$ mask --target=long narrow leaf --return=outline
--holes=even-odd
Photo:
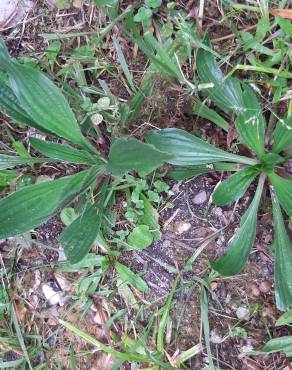
[[[79,262],[86,256],[90,249],[99,232],[102,220],[105,197],[108,184],[108,179],[104,181],[100,191],[94,204],[90,206],[87,210],[71,223],[62,233],[59,239],[64,248],[64,251],[70,263],[74,264]]]
[[[118,139],[111,145],[109,156],[109,162],[107,166],[108,171],[118,176],[132,170],[138,172],[142,176],[147,175],[165,162],[169,162],[174,155],[158,150],[152,145],[144,143],[135,139]]]
[[[9,57],[3,42],[0,42],[0,67],[4,68],[9,77],[9,81],[12,89],[20,105],[33,120],[46,131],[50,131],[56,135],[72,142],[92,151],[96,151],[84,137],[81,132],[75,117],[67,101],[59,89],[42,73],[39,70],[31,68],[25,65],[20,64]]]
[[[29,164],[50,162],[52,161],[48,158],[42,158],[26,157],[12,156],[8,155],[0,154],[0,170],[10,169],[20,165]]]
[[[255,240],[256,234],[256,229],[257,213],[266,176],[262,175],[259,180],[258,186],[253,200],[249,207],[242,217],[240,228],[231,239],[228,244],[228,249],[225,255],[224,255],[217,260],[211,263],[212,267],[223,276],[234,275],[239,273],[243,269]]]
[[[208,173],[212,173],[218,171],[238,171],[240,165],[232,163],[222,163],[218,162],[220,163],[215,163],[211,164],[194,166],[182,167],[177,167],[172,171],[169,172],[169,176],[171,179],[178,180],[183,180],[198,176],[202,174]]]
[[[248,188],[257,175],[258,173],[257,169],[253,167],[248,167],[237,172],[219,184],[215,189],[212,195],[212,202],[220,206],[223,206],[241,198],[245,193]]]
[[[51,158],[61,161],[84,164],[97,164],[98,160],[93,158],[87,151],[78,150],[67,145],[51,142],[47,142],[39,139],[33,138],[29,138],[30,142],[33,147],[38,151],[43,154]]]
[[[199,116],[200,117],[207,119],[221,128],[225,131],[228,132],[229,125],[227,121],[214,110],[210,108],[209,107],[198,100],[194,100],[193,107],[193,113]]]
[[[173,159],[168,160],[169,163],[182,166],[197,165],[208,164],[216,162],[228,161],[233,162],[249,164],[256,164],[255,160],[245,157],[236,155],[226,152],[211,145],[195,136],[188,133],[180,129],[169,128],[157,131],[152,131],[146,132],[145,136],[148,142],[154,145],[159,150],[171,154]]]
[[[56,180],[40,183],[26,187],[12,194],[0,201],[0,239],[20,234],[31,230],[49,219],[60,207],[64,206],[68,203],[80,192],[84,191],[95,179],[97,170],[94,168],[89,171],[83,171],[75,175],[69,176]]]
[[[238,117],[235,121],[235,125],[238,133],[239,133],[242,140],[248,147],[255,151],[260,158],[264,155],[265,151],[264,148],[265,126],[265,120],[261,112],[261,108],[256,97],[250,87],[246,87],[243,94],[242,98],[243,98],[244,109],[238,113]]]
[[[274,229],[275,260],[275,290],[276,302],[278,309],[285,310],[292,305],[292,244],[287,234],[284,223],[282,214],[277,196],[274,192],[273,188],[271,188],[271,194],[273,207]]]
[[[290,147],[292,147],[292,116],[291,116],[284,120],[279,120],[279,121],[276,126],[275,130],[273,134],[273,144],[272,148],[273,152],[279,153],[280,152]]]
[[[218,67],[212,54],[204,49],[200,48],[197,53],[197,58],[196,60],[197,70],[201,83],[212,85],[208,90],[204,90],[211,98],[217,106],[227,113],[233,111],[237,112],[241,110],[244,106],[242,99],[242,92],[239,81],[233,78],[225,78],[221,71]]]
[[[275,190],[277,196],[281,205],[285,211],[289,216],[292,216],[292,198],[291,194],[292,190],[292,179],[288,179],[281,177],[275,173],[269,173],[269,178]]]

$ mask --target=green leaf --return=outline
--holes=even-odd
[[[20,105],[16,97],[11,89],[4,82],[0,80],[0,109],[3,113],[11,118],[17,122],[26,124],[39,129],[40,127],[38,124],[33,122],[33,120],[25,111]]]
[[[47,162],[53,162],[48,158],[40,158],[26,157],[12,156],[8,155],[0,154],[0,170],[2,170],[7,169],[26,164],[42,163]]]
[[[94,164],[101,163],[100,160],[93,158],[87,151],[78,150],[67,145],[52,142],[48,142],[38,139],[34,138],[30,138],[30,143],[36,150],[45,155],[56,160],[74,163],[87,164]]]
[[[152,17],[152,13],[151,9],[144,7],[140,7],[138,10],[137,14],[134,17],[134,21],[137,22],[143,22],[147,21]]]
[[[289,117],[283,120],[279,120],[274,131],[273,136],[273,144],[272,148],[273,152],[278,153],[290,147],[292,147],[292,116]]]
[[[154,240],[159,240],[161,236],[159,221],[159,215],[157,211],[152,205],[148,198],[143,194],[141,194],[140,197],[142,199],[144,207],[143,208],[143,213],[142,215],[138,217],[138,220],[141,225],[145,225],[149,226],[150,229]]]
[[[168,152],[173,158],[167,161],[172,164],[182,166],[197,165],[208,164],[216,162],[226,161],[249,164],[256,164],[256,161],[249,158],[228,153],[211,145],[195,136],[188,133],[180,129],[170,128],[157,131],[150,131],[146,132],[145,136],[148,142],[154,145],[159,150],[163,152]]]
[[[120,176],[129,171],[134,171],[138,172],[140,176],[144,176],[155,170],[158,167],[171,159],[173,155],[161,151],[157,149],[152,145],[144,143],[135,139],[118,139],[111,145],[109,156],[109,162],[107,166],[108,171],[112,173],[116,176]]]
[[[67,207],[62,210],[60,214],[61,221],[62,221],[64,225],[69,226],[78,216],[75,212],[74,208],[70,207]]]
[[[288,325],[292,324],[292,309],[290,309],[290,310],[281,315],[277,320],[275,325],[278,326]]]
[[[243,142],[251,149],[255,151],[260,158],[264,155],[265,151],[264,147],[265,127],[265,120],[261,112],[261,108],[256,97],[250,87],[246,87],[242,96],[243,102],[243,109],[239,113],[237,118],[235,122],[236,129],[240,136]]]
[[[85,139],[81,132],[75,117],[67,101],[59,89],[40,71],[18,63],[7,56],[7,52],[3,52],[4,45],[1,41],[0,54],[0,67],[5,69],[5,71],[8,75],[11,87],[20,105],[33,120],[45,131],[50,131],[56,135],[72,142],[92,151],[96,151]]]
[[[0,171],[0,191],[4,188],[9,185],[15,180],[16,180],[17,176],[18,176],[18,172],[17,171],[7,170],[4,170]]]
[[[292,244],[287,234],[284,223],[278,199],[272,188],[271,189],[271,195],[273,207],[274,229],[274,236],[275,258],[275,290],[276,304],[278,309],[282,310],[286,310],[292,303]]]
[[[257,169],[253,167],[247,167],[237,172],[222,182],[218,184],[215,188],[215,190],[212,195],[212,202],[219,206],[223,206],[241,198],[245,193],[248,188],[257,175],[258,173]]]
[[[291,195],[292,187],[292,179],[289,179],[283,178],[279,176],[275,173],[269,173],[269,178],[273,186],[277,196],[281,205],[285,211],[289,216],[292,216],[292,199]]]
[[[280,27],[282,31],[291,37],[292,37],[292,24],[290,20],[282,18],[283,17],[277,16],[276,15],[275,19],[277,23]]]
[[[159,8],[161,6],[162,2],[162,0],[145,0],[145,4],[150,7],[154,9],[157,8]]]
[[[227,121],[222,117],[214,110],[210,108],[209,107],[198,100],[194,100],[193,107],[193,113],[212,122],[221,128],[225,131],[228,132],[229,125]]]
[[[215,172],[218,171],[236,171],[238,170],[238,166],[237,164],[229,163],[212,163],[214,164],[201,165],[197,166],[181,167],[177,167],[172,171],[170,171],[169,176],[171,179],[176,180],[183,180],[191,178],[198,176],[202,174]]]
[[[228,113],[233,111],[237,112],[241,110],[244,106],[242,96],[242,92],[241,88],[240,83],[237,79],[229,77],[230,78],[225,79],[225,77],[220,70],[215,62],[214,57],[210,52],[200,48],[197,53],[196,64],[199,77],[201,83],[205,84],[209,84],[212,86],[210,88],[204,91],[212,100],[219,108]],[[207,42],[208,46],[210,44]]]
[[[272,339],[267,342],[261,350],[261,352],[272,353],[280,351],[284,351],[286,353],[291,353],[292,351],[292,336],[282,336],[284,337],[274,338]]]
[[[115,261],[115,267],[120,279],[125,283],[127,284],[131,284],[142,292],[147,292],[148,290],[148,286],[144,280],[139,276],[130,270],[129,268],[117,261]]]
[[[28,186],[12,194],[0,201],[0,239],[1,239],[27,232],[45,222],[60,208],[67,204],[79,193],[88,188],[95,179],[97,170],[94,168],[89,171],[83,171],[77,174],[56,180],[39,183],[34,185]]]
[[[128,245],[129,245],[131,249],[144,249],[151,245],[153,241],[153,235],[150,231],[148,225],[137,225],[131,232],[128,237]]]
[[[86,256],[99,233],[103,215],[106,191],[108,186],[108,179],[106,179],[102,185],[96,201],[88,208],[63,231],[59,238],[60,241],[64,248],[64,252],[70,263],[74,264],[79,262]]]
[[[261,176],[259,180],[258,186],[253,200],[249,207],[242,217],[239,230],[235,234],[229,241],[227,252],[221,257],[211,263],[212,267],[223,276],[234,275],[239,273],[245,265],[256,237],[256,229],[257,213],[264,185],[265,177]]]

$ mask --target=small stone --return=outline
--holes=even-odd
[[[177,234],[182,234],[187,231],[191,228],[191,224],[187,222],[181,221],[177,222],[174,225],[173,231]]]
[[[236,311],[236,315],[238,319],[242,320],[243,319],[248,319],[249,313],[249,309],[248,309],[245,307],[238,307]]]
[[[167,249],[171,247],[172,244],[170,240],[166,239],[167,240],[164,240],[162,244],[162,248],[167,248]]]
[[[248,284],[248,292],[251,296],[255,297],[259,297],[261,293],[259,288],[257,284],[252,282]]]
[[[269,292],[271,290],[272,286],[271,282],[267,281],[264,281],[260,283],[259,288],[260,291],[265,294]]]
[[[42,286],[42,290],[44,295],[46,299],[49,303],[50,305],[54,305],[61,304],[62,306],[62,298],[59,292],[57,292],[47,284],[45,284]]]
[[[210,339],[211,343],[218,344],[222,343],[223,339],[216,331],[217,330],[211,330],[210,335]]]
[[[205,203],[207,200],[207,195],[206,191],[202,191],[198,193],[193,197],[192,202],[193,204],[198,205]]]
[[[218,285],[216,281],[212,281],[210,284],[210,286],[213,291],[216,290]]]

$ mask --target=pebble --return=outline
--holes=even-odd
[[[198,193],[193,197],[192,202],[193,204],[198,205],[205,203],[207,200],[207,195],[206,191],[202,191]]]
[[[51,305],[55,305],[59,304],[62,305],[62,298],[59,292],[57,292],[51,287],[47,284],[43,284],[42,289],[42,291],[46,299]]]
[[[271,282],[267,281],[264,281],[260,283],[259,288],[260,291],[265,294],[269,292],[271,290],[272,286]]]
[[[191,224],[187,222],[181,221],[177,222],[174,225],[173,231],[177,234],[182,234],[187,231],[191,228]]]
[[[236,311],[236,315],[238,319],[242,320],[243,319],[248,319],[249,313],[249,309],[248,309],[245,307],[238,307]]]
[[[218,344],[222,343],[223,340],[222,336],[219,335],[216,330],[211,330],[210,335],[210,339],[211,343]]]
[[[252,282],[248,284],[248,290],[253,297],[259,297],[261,293],[261,292],[257,284]]]

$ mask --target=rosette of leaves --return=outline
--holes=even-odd
[[[60,239],[68,259],[72,264],[80,261],[88,252],[99,234],[105,208],[109,202],[109,198],[113,191],[111,187],[111,181],[113,177],[119,178],[129,171],[135,171],[141,176],[145,176],[154,170],[164,162],[172,158],[171,154],[163,152],[151,145],[132,138],[128,139],[118,138],[113,141],[107,158],[97,151],[94,145],[87,140],[83,134],[73,112],[61,90],[38,69],[34,69],[11,58],[3,42],[0,42],[0,68],[3,72],[5,78],[0,79],[0,110],[15,122],[29,126],[59,140],[57,141],[45,141],[30,137],[30,144],[40,156],[21,157],[16,155],[0,154],[0,170],[5,170],[20,166],[51,162],[66,162],[81,165],[76,168],[83,168],[77,173],[54,180],[33,184],[11,194],[0,201],[0,239],[28,232],[42,224],[72,201],[89,192],[90,196],[80,215],[61,233]],[[145,216],[146,227],[153,228],[153,219],[148,222]]]
[[[288,160],[289,155],[285,150],[292,146],[292,116],[285,119],[279,119],[269,141],[265,146],[266,128],[266,123],[257,98],[250,86],[243,86],[238,79],[225,77],[217,65],[212,54],[204,49],[200,49],[197,54],[197,70],[201,83],[211,87],[205,92],[217,107],[226,113],[232,113],[236,115],[235,124],[241,143],[248,147],[252,154],[250,158],[234,154],[221,150],[191,134],[179,129],[170,128],[146,133],[146,139],[158,149],[174,156],[169,162],[177,167],[170,175],[175,179],[189,178],[204,173],[219,171],[235,171],[232,175],[217,185],[212,195],[212,203],[221,206],[225,206],[241,198],[253,182],[257,180],[257,188],[253,199],[243,215],[239,227],[229,242],[226,253],[220,258],[211,263],[213,268],[222,275],[232,275],[237,274],[244,268],[256,237],[257,215],[265,183],[269,183],[270,192],[273,206],[275,262],[275,281],[276,301],[279,309],[284,310],[292,304],[292,245],[286,231],[281,207],[290,218],[292,214],[292,178],[283,170],[283,166]]]

